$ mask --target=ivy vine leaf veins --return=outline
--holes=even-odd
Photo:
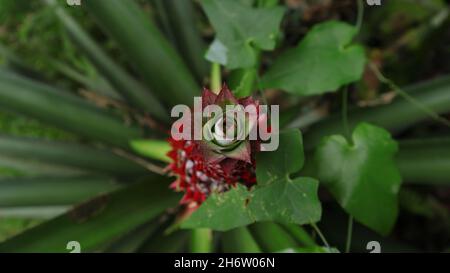
[[[306,96],[307,95],[316,95],[328,92],[335,91],[340,87],[360,79],[363,73],[366,60],[364,48],[360,45],[352,44],[353,39],[357,33],[356,27],[343,22],[333,21],[329,21],[314,26],[296,48],[292,49],[286,51],[277,58],[272,66],[263,77],[261,81],[262,88],[274,88],[281,89],[293,94]]]
[[[397,151],[397,144],[386,130],[367,123],[362,123],[357,126],[352,135],[352,143],[348,142],[343,136],[335,135],[324,138],[316,151],[315,160],[317,176],[333,195],[341,206],[359,222],[384,235],[388,234],[394,226],[398,212],[398,202],[397,197],[401,183],[401,176],[395,164],[394,157]]]
[[[280,31],[279,27],[286,8],[280,6],[268,7],[252,7],[249,1],[237,0],[202,0],[201,5],[216,32],[216,39],[211,45],[206,54],[206,59],[212,62],[219,63],[230,69],[255,67],[259,50],[273,50],[276,45],[276,41]]]
[[[317,195],[318,181],[312,178],[303,177],[291,178],[291,174],[300,171],[304,163],[302,139],[300,131],[292,129],[281,133],[280,136],[278,149],[272,152],[258,152],[256,160],[256,166],[257,185],[249,190],[245,186],[238,184],[229,191],[224,193],[213,193],[181,226],[185,228],[192,228],[205,227],[222,231],[228,230],[236,227],[243,226],[259,221],[274,221],[286,223],[307,224],[319,221],[321,217],[321,206]]]

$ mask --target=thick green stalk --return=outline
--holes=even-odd
[[[18,178],[0,179],[0,207],[37,206],[69,205],[86,200],[99,194],[108,192],[118,188],[118,186],[111,178],[103,177],[89,177],[83,176],[83,177],[39,178]]]
[[[233,90],[236,97],[241,98],[246,97],[252,95],[255,86],[255,82],[258,76],[257,73],[258,73],[257,69],[252,67],[253,68],[240,69],[234,70],[230,75],[229,80],[230,85]]]
[[[391,103],[386,105],[369,108],[360,108],[349,111],[349,126],[351,130],[360,122],[365,121],[385,128],[395,133],[407,128],[416,123],[427,119],[429,115],[421,109],[400,97],[398,97]],[[407,87],[404,91],[406,92],[425,107],[439,114],[450,112],[450,76],[443,77]],[[322,121],[312,126],[305,134],[305,146],[310,149],[317,145],[323,136],[335,134],[345,134],[344,130],[340,121],[341,115],[337,113]]]
[[[96,19],[106,32],[110,34],[119,45],[154,93],[170,106],[177,104],[184,104],[191,105],[193,102],[193,96],[198,95],[200,90],[193,76],[177,53],[152,22],[146,16],[136,3],[132,1],[112,0],[100,0],[98,1],[85,1],[83,4]]]
[[[99,140],[111,144],[127,148],[129,140],[138,138],[142,136],[140,128],[127,126],[119,117],[95,106],[73,95],[66,91],[56,89],[48,85],[28,79],[7,71],[0,70],[0,107],[32,117],[47,123],[78,134],[93,140]]]
[[[70,36],[75,43],[89,58],[98,69],[111,83],[123,97],[142,110],[151,113],[157,118],[164,121],[168,120],[167,112],[158,100],[136,80],[132,77],[123,69],[114,62],[89,36],[77,23],[70,15],[65,12],[63,8],[55,6],[55,10],[56,14],[70,35]],[[55,0],[44,0],[50,5],[55,5]]]
[[[211,80],[210,87],[211,91],[217,94],[220,92],[222,86],[221,71],[221,67],[219,63],[212,63],[211,67],[211,71],[210,82]]]
[[[309,247],[313,248],[318,246],[314,239],[310,236],[307,231],[304,230],[301,226],[294,224],[282,224],[283,228],[285,228],[300,244],[303,247],[309,248]]]
[[[56,141],[42,140],[32,138],[18,137],[13,137],[0,134],[0,155],[5,156],[16,157],[39,162],[52,163],[56,165],[68,166],[91,171],[114,175],[126,175],[141,174],[147,171],[144,168],[107,150],[92,147],[76,143],[72,143]]]
[[[212,232],[212,230],[207,228],[199,228],[191,230],[190,247],[190,251],[193,253],[209,253],[211,252],[213,247],[212,242],[213,237]]]
[[[247,227],[239,227],[223,233],[221,237],[221,241],[222,247],[224,252],[235,253],[260,253],[261,249],[255,240],[250,232]]]
[[[268,252],[276,252],[298,247],[298,245],[293,237],[277,224],[272,222],[262,222],[254,224],[249,227],[252,234],[263,251]]]

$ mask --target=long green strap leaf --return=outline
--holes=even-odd
[[[237,253],[260,253],[261,249],[249,231],[247,227],[238,227],[240,228],[233,229],[222,234],[221,239],[222,248],[224,252]]]
[[[191,105],[193,102],[193,96],[198,95],[200,91],[199,87],[195,81],[193,76],[177,53],[152,22],[146,16],[135,3],[131,1],[113,0],[99,0],[97,1],[87,1],[83,4],[97,20],[106,32],[110,34],[128,56],[131,62],[136,68],[153,92],[170,106],[177,104],[184,104]]]
[[[176,48],[180,53],[187,66],[191,69],[199,82],[202,82],[208,71],[208,66],[204,56],[206,52],[206,45],[202,39],[196,19],[193,1],[165,0],[152,0],[158,9],[158,15],[160,20],[164,26],[166,32],[168,32],[169,39],[173,39],[175,44]]]
[[[31,229],[0,244],[0,252],[70,252],[65,248],[70,241],[77,241],[81,247],[81,252],[89,252],[94,251],[115,238],[154,218],[169,207],[176,205],[180,196],[168,189],[168,183],[161,181],[166,179],[157,178],[152,181],[145,181],[117,191],[111,194],[94,199],[77,207],[65,214]]]
[[[399,170],[404,183],[431,185],[450,185],[450,138],[437,138],[435,139],[418,139],[399,141],[400,147],[395,159],[395,162]],[[302,173],[304,175],[316,176],[316,172],[313,160],[307,160],[306,165]],[[312,154],[308,154],[307,158],[312,158]]]
[[[166,154],[172,149],[170,144],[167,141],[161,140],[145,139],[132,140],[130,143],[131,148],[137,153],[143,156],[153,159],[161,161],[167,163],[171,163],[171,158]]]
[[[127,126],[120,118],[94,106],[79,98],[64,91],[56,89],[48,85],[34,81],[7,71],[0,70],[0,106],[12,111],[27,115],[42,121],[69,131],[76,133],[93,140],[99,140],[111,144],[127,148],[129,140],[138,138],[142,135],[139,128]]]
[[[450,138],[444,139],[414,140],[400,142],[400,150],[397,156],[396,161],[398,167],[401,173],[404,182],[410,183],[431,184],[438,184],[450,186]]]
[[[0,207],[36,206],[68,205],[85,200],[99,194],[108,192],[119,187],[111,178],[105,177],[89,177],[83,176],[81,177],[63,177],[57,178],[53,177],[49,178],[45,177],[39,178],[16,178],[0,179]]]
[[[95,78],[88,75],[83,74],[75,69],[64,63],[54,59],[49,59],[49,61],[54,68],[60,73],[66,77],[82,85],[88,89],[88,90],[113,99],[119,100],[123,99],[121,95],[102,77],[97,76]]]
[[[70,15],[66,13],[62,7],[55,7],[55,11],[57,16],[63,24],[76,44],[89,58],[99,70],[126,99],[141,109],[152,114],[159,119],[164,121],[168,121],[168,113],[157,99],[136,80],[126,73],[127,72],[115,63],[89,36],[77,23]],[[50,5],[55,5],[55,0],[45,0]]]
[[[303,247],[312,248],[316,247],[318,246],[316,242],[314,240],[308,233],[308,232],[304,230],[301,226],[293,224],[282,224],[282,227],[288,231]]]
[[[15,157],[0,155],[0,178],[13,177],[34,177],[38,176],[55,177],[66,177],[77,176],[81,175],[92,174],[92,172],[88,170],[84,170],[77,168],[40,161],[35,160],[31,160],[26,157]]]
[[[45,77],[31,67],[20,58],[16,55],[6,46],[2,43],[0,43],[0,56],[1,56],[5,59],[5,63],[4,65],[7,70],[10,70],[20,74],[34,79],[40,81],[45,81]]]
[[[429,115],[421,109],[402,98],[396,98],[392,103],[377,107],[356,109],[348,112],[350,130],[362,121],[368,122],[385,128],[393,132],[398,132],[420,121],[427,119]],[[450,75],[444,77],[432,80],[405,88],[406,92],[425,107],[439,114],[450,112]],[[310,129],[305,135],[305,146],[309,149],[317,145],[323,136],[337,134],[345,134],[344,129],[340,120],[342,115],[340,113],[331,116],[325,120],[314,125]]]
[[[16,207],[0,207],[0,218],[6,218],[10,217],[16,219],[50,219],[62,214],[69,210],[70,206],[64,205],[60,206],[36,206],[26,207],[22,206]]]
[[[298,247],[298,245],[293,237],[289,234],[281,227],[277,224],[273,222],[261,222],[253,224],[249,227],[252,234],[263,251],[268,252],[275,252]]]
[[[146,241],[151,235],[155,233],[160,225],[158,218],[152,220],[148,223],[146,223],[134,229],[109,245],[109,246],[105,248],[104,252],[109,253],[132,253],[137,251]]]
[[[30,138],[16,137],[8,136],[0,134],[0,154],[3,156],[8,156],[22,158],[35,161],[52,163],[58,166],[62,165],[69,166],[101,173],[113,175],[126,175],[141,174],[147,172],[144,168],[130,161],[104,149],[94,148],[89,146],[76,143],[68,143],[57,141],[42,140]]]
[[[189,236],[189,232],[185,230],[178,230],[173,232],[169,234],[164,234],[166,233],[162,230],[150,238],[137,252],[150,253],[175,253],[184,252],[185,247],[188,243]]]

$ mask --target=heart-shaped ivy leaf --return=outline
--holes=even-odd
[[[251,191],[239,184],[228,192],[217,194],[213,194],[182,224],[182,228],[191,228],[206,227],[222,231],[249,224],[259,221],[275,221],[287,223],[305,224],[317,222],[321,216],[321,206],[317,196],[318,181],[303,177],[291,179],[290,174],[297,172],[303,167],[304,158],[301,134],[298,130],[291,130],[280,134],[279,147],[275,152],[260,152],[257,156],[257,184]]]
[[[296,48],[287,51],[280,56],[266,74],[262,77],[262,83],[263,88],[279,88],[291,93],[299,95],[315,95],[335,90],[344,85],[358,80],[361,78],[366,60],[363,47],[359,45],[352,45],[351,42],[357,32],[356,28],[346,23],[334,21],[329,21],[315,26],[300,43]]]
[[[202,0],[201,4],[216,32],[216,39],[212,44],[205,57],[210,61],[220,63],[230,69],[249,67],[256,65],[257,55],[255,49],[262,50],[271,50],[275,48],[277,35],[278,37],[279,28],[284,12],[284,8],[279,6],[255,8],[241,0]]]
[[[349,144],[343,136],[337,135],[327,137],[323,139],[316,152],[315,157],[318,178],[329,190],[344,209],[358,221],[381,234],[388,234],[395,222],[398,211],[398,203],[397,196],[401,182],[401,177],[394,161],[394,157],[397,151],[397,144],[386,130],[363,122],[357,126],[352,135],[353,143]]]
[[[291,174],[301,170],[304,164],[304,154],[302,138],[300,131],[296,130],[289,130],[280,135],[279,144],[278,148],[273,152],[262,152],[257,155],[257,167],[256,172],[258,184],[261,186],[270,184],[281,180],[288,179],[289,174]]]

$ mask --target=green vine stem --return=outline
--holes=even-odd
[[[348,87],[345,87],[342,94],[342,123],[343,129],[345,133],[345,136],[351,144],[352,141],[351,136],[351,133],[349,129],[348,118]]]
[[[381,82],[388,85],[388,86],[412,105],[423,111],[426,114],[432,119],[448,127],[450,127],[450,121],[439,116],[439,114],[435,112],[430,108],[416,100],[411,96],[405,92],[392,81],[384,76],[372,62],[369,66]]]
[[[362,26],[364,15],[364,4],[362,0],[357,0],[357,16],[356,27],[358,34],[360,31]]]
[[[328,242],[323,234],[319,228],[315,223],[312,223],[311,225],[319,237],[322,241],[325,246],[329,249],[330,249],[330,246]]]
[[[349,215],[348,223],[347,228],[347,232],[345,252],[348,253],[349,253],[351,249],[351,245],[353,232],[353,216]]]

